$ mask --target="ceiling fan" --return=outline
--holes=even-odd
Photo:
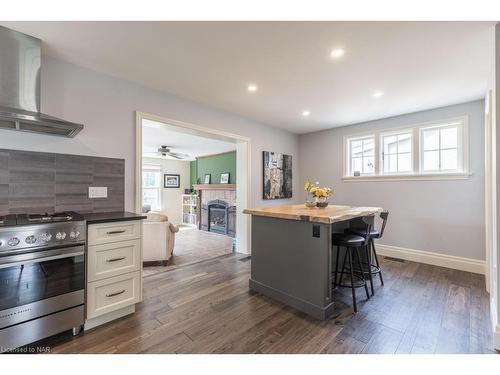
[[[187,158],[190,156],[189,155],[181,153],[172,152],[170,146],[160,146],[162,147],[158,148],[157,153],[163,157],[168,156],[172,157],[176,159],[182,159]]]

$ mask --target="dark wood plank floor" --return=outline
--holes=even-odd
[[[53,353],[493,353],[492,337],[489,316],[489,299],[484,287],[484,277],[480,275],[411,262],[381,259],[386,285],[382,288],[377,279],[375,297],[365,302],[361,295],[358,314],[353,314],[350,306],[351,298],[349,290],[336,291],[334,297],[338,301],[336,317],[328,321],[318,321],[268,298],[248,291],[250,263],[235,254],[222,257],[147,277],[144,284],[144,302],[139,305],[136,313],[73,338],[58,339],[51,342]]]
[[[161,272],[169,271],[178,268],[232,253],[232,238],[228,236],[211,232],[204,231],[191,227],[182,227],[181,225],[179,232],[176,234],[174,251],[169,261],[167,266],[152,266],[144,267],[143,275],[148,276]]]

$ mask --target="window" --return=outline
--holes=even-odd
[[[460,124],[451,124],[421,129],[421,138],[422,142],[421,147],[422,148],[421,155],[422,159],[421,168],[422,172],[428,172],[432,173],[439,172],[453,172],[462,170],[462,156],[459,147],[459,142]]]
[[[417,125],[408,128],[398,129],[381,130],[368,134],[350,136],[344,137],[344,179],[348,180],[363,179],[402,179],[467,178],[469,173],[468,168],[468,137],[467,116]]]
[[[160,167],[152,166],[143,167],[142,174],[142,205],[151,205],[151,210],[161,210],[161,171]]]
[[[375,161],[375,140],[373,136],[368,137],[351,139],[349,142],[349,170],[353,176],[358,175],[369,175],[374,173]]]
[[[413,171],[412,144],[412,131],[405,131],[407,132],[398,133],[382,134],[381,138],[382,146],[382,162],[383,166],[382,170],[384,174],[407,173]]]

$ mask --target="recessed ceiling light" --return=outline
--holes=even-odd
[[[249,84],[247,88],[248,91],[251,92],[256,92],[257,90],[257,85],[253,84]]]
[[[378,98],[383,96],[385,94],[381,91],[376,91],[371,95],[375,98]]]
[[[342,57],[345,53],[345,50],[342,48],[336,48],[338,49],[333,49],[330,54],[331,57],[334,58],[338,58]]]
[[[305,110],[302,112],[302,116],[304,117],[308,117],[309,116],[311,112],[309,110]]]

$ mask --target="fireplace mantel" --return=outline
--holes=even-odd
[[[194,184],[193,186],[194,190],[236,190],[236,184]]]

